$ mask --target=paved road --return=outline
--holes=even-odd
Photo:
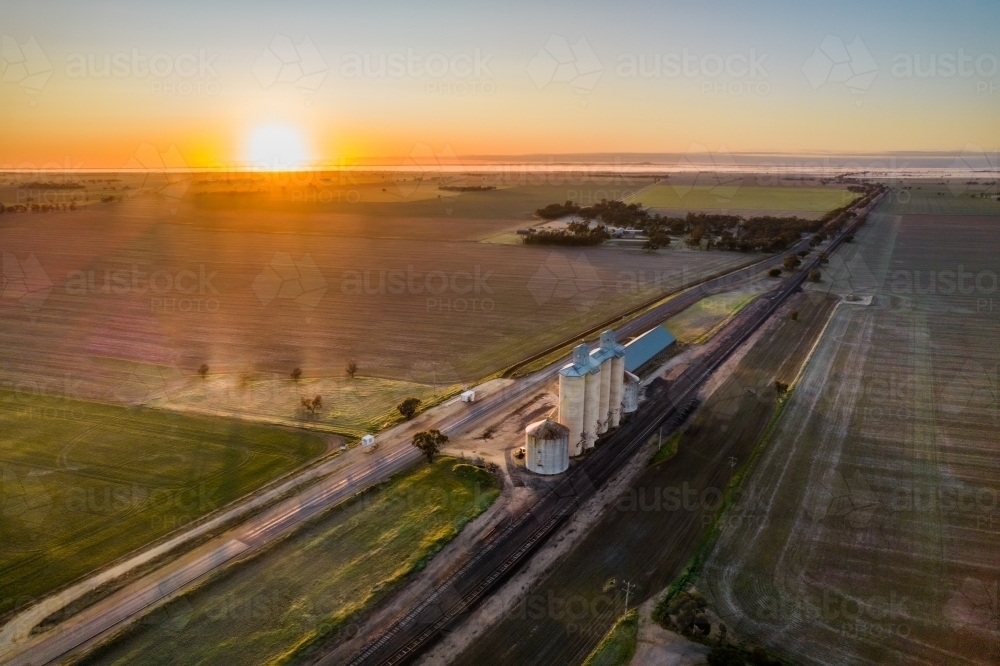
[[[404,438],[382,443],[377,453],[344,465],[322,477],[323,471],[312,470],[309,477],[321,479],[296,495],[255,516],[183,557],[183,566],[167,566],[89,608],[5,663],[15,666],[46,664],[146,611],[152,604],[200,580],[239,554],[258,547],[325,510],[417,463],[423,455]],[[585,497],[574,491],[552,505],[543,502],[507,529],[493,544],[511,540],[514,529],[523,529],[525,519],[534,529],[512,540],[524,547],[510,554],[504,549],[504,561],[517,554],[507,567],[498,569],[493,555],[484,552],[482,559],[468,565],[472,574],[488,569],[501,572],[489,579],[489,586],[525,556]],[[730,289],[781,263],[782,256],[776,256],[696,285],[620,327],[616,333],[622,338],[642,332],[685,309],[707,295]],[[459,433],[545,385],[555,377],[565,358],[472,406],[468,411],[440,427],[446,433]],[[601,465],[583,476],[571,475],[559,488],[579,482],[591,491],[605,479],[605,469],[618,468],[633,450],[625,446],[608,447],[601,451],[621,450],[614,462],[588,463],[588,468]],[[169,543],[189,538],[194,532],[205,533],[247,509],[246,504],[218,517]],[[632,425],[615,433],[616,442],[631,435],[644,419],[633,419]],[[657,424],[673,416],[676,406],[662,412]],[[299,477],[282,484],[279,488],[291,488],[303,480]],[[599,452],[589,460],[603,460],[606,454]],[[277,489],[267,493],[271,499],[280,495]],[[802,241],[793,251],[806,247],[808,241]],[[671,405],[681,398],[674,392]],[[324,464],[332,469],[339,460]],[[701,368],[690,368],[690,372],[702,372]],[[761,300],[771,302],[773,294]]]

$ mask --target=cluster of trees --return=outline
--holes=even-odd
[[[313,398],[301,397],[301,404],[303,408],[311,414],[315,414],[322,406],[322,397],[316,394]]]
[[[626,204],[620,201],[603,199],[592,206],[582,207],[568,200],[562,204],[551,204],[536,211],[536,215],[542,219],[553,220],[569,215],[577,215],[587,221],[598,220],[607,226],[642,228],[644,222],[661,216],[652,214],[640,204]]]
[[[591,206],[583,207],[569,201],[549,205],[536,211],[538,217],[548,220],[556,219],[569,215],[578,215],[583,221],[570,224],[566,231],[531,232],[523,238],[525,244],[598,245],[611,237],[606,226],[640,229],[647,239],[642,248],[651,251],[670,245],[671,236],[686,236],[684,242],[690,246],[731,251],[776,253],[784,251],[799,241],[803,234],[814,234],[810,244],[814,247],[827,238],[836,234],[856,216],[849,205],[830,211],[818,220],[809,220],[798,217],[761,216],[748,218],[736,215],[689,213],[683,218],[652,213],[640,204],[627,204],[620,201],[603,200]],[[859,203],[865,205],[884,188],[880,184],[849,185],[849,191],[865,193]],[[597,226],[591,227],[590,221],[598,220]]]
[[[5,205],[0,202],[0,214],[7,213],[29,213],[72,211],[77,211],[77,206],[75,202],[67,203],[33,203]]]
[[[601,225],[591,228],[587,222],[570,223],[566,231],[531,231],[523,237],[523,243],[531,245],[593,246],[601,244],[611,236],[606,227]]]
[[[23,187],[29,189],[52,190],[64,190],[85,189],[85,185],[81,183],[76,183],[72,182],[68,183],[59,183],[51,181],[33,181],[24,184]]]
[[[439,186],[438,190],[453,192],[469,192],[488,191],[495,190],[497,186],[487,186],[477,185],[475,186]]]

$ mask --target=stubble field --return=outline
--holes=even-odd
[[[794,392],[745,491],[762,501],[730,516],[705,567],[700,588],[708,591],[720,615],[740,636],[759,641],[800,664],[987,664],[1000,660],[1000,616],[996,599],[1000,574],[1000,486],[996,473],[1000,460],[999,366],[1000,300],[997,295],[1000,217],[980,214],[990,202],[967,200],[925,183],[922,190],[900,199],[898,190],[873,216],[844,255],[845,262],[824,270],[827,288],[875,296],[873,306],[841,305]]]

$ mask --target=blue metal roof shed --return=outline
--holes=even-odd
[[[625,345],[625,370],[633,372],[676,341],[676,337],[661,325],[648,331]]]

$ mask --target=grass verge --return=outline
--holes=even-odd
[[[601,642],[586,659],[582,666],[623,666],[630,663],[636,651],[638,632],[638,618],[637,609],[631,609],[623,617],[618,620]]]

